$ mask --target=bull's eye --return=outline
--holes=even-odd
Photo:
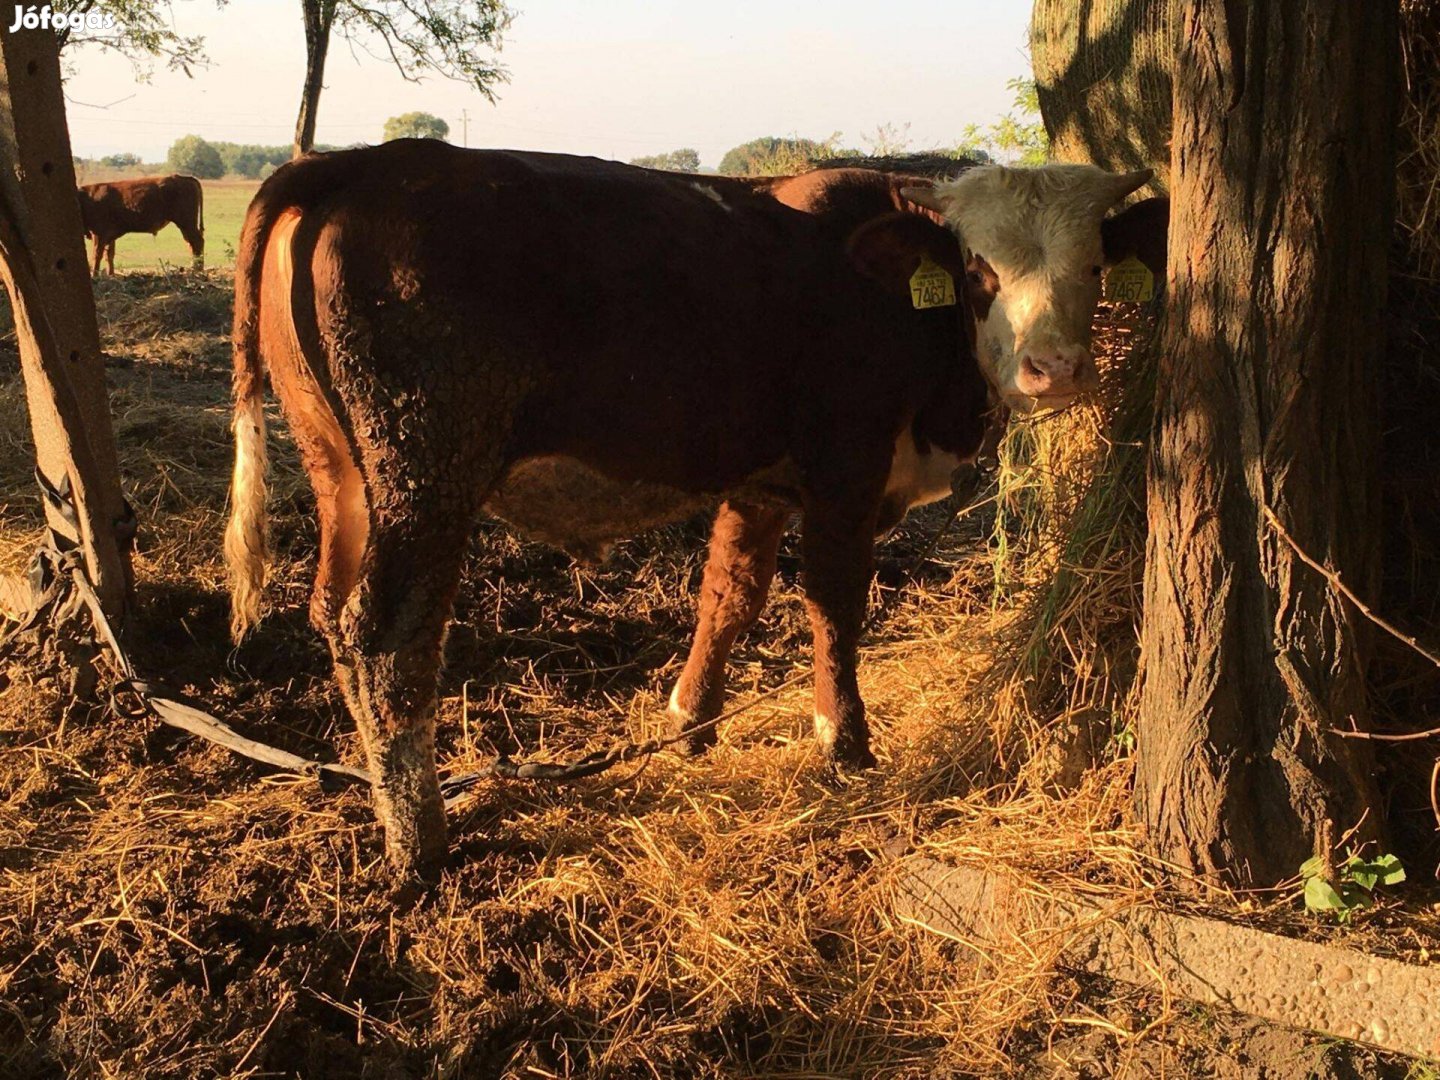
[[[1101,276],[1102,272],[1102,267],[1099,265],[1094,265],[1091,270],[1093,276],[1097,277]]]
[[[972,284],[978,286],[983,283],[983,278],[980,272],[975,270],[971,270],[967,272],[967,280]]]

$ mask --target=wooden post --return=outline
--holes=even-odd
[[[93,297],[76,194],[76,184],[61,87],[57,37],[45,29],[9,31],[9,21],[0,19],[0,270],[13,307],[38,465],[43,476],[58,489],[67,486],[76,511],[73,523],[47,503],[47,519],[54,530],[82,546],[88,574],[108,615],[122,618],[132,588],[127,546],[117,538],[117,528],[130,520],[121,490]]]

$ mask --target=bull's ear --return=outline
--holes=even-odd
[[[1152,180],[1154,176],[1154,169],[1146,168],[1135,171],[1110,175],[1110,205],[1117,203]]]
[[[933,185],[922,186],[916,183],[902,187],[899,192],[905,200],[943,215],[945,211],[945,207],[937,191]]]
[[[953,277],[959,265],[959,244],[948,230],[925,217],[916,213],[897,212],[879,217],[859,227],[850,237],[847,246],[849,257],[858,270],[893,292],[909,293],[911,280],[923,258],[929,258]]]
[[[1134,255],[1153,273],[1162,279],[1166,272],[1167,256],[1167,241],[1170,205],[1168,197],[1157,197],[1143,200],[1101,221],[1101,232],[1104,260],[1107,265],[1114,265]]]

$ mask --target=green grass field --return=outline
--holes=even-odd
[[[233,266],[237,241],[246,209],[259,185],[257,180],[203,181],[206,266],[217,268]],[[168,225],[154,236],[142,233],[123,236],[117,241],[115,263],[117,272],[128,270],[157,270],[164,264],[180,267],[189,267],[192,255],[175,225]],[[87,243],[87,254],[93,258],[93,251]]]

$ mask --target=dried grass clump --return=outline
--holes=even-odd
[[[995,626],[1005,644],[989,676],[994,710],[991,725],[1001,743],[1017,740],[1005,756],[1020,762],[1029,781],[1073,788],[1085,769],[1133,747],[1134,700],[1144,548],[1144,444],[1153,402],[1154,313],[1127,305],[1105,306],[1098,317],[1096,346],[1102,370],[1101,388],[1093,402],[1077,404],[1064,413],[1013,424],[1002,446],[998,509],[992,539],[995,611],[1018,605],[1018,612]]]

